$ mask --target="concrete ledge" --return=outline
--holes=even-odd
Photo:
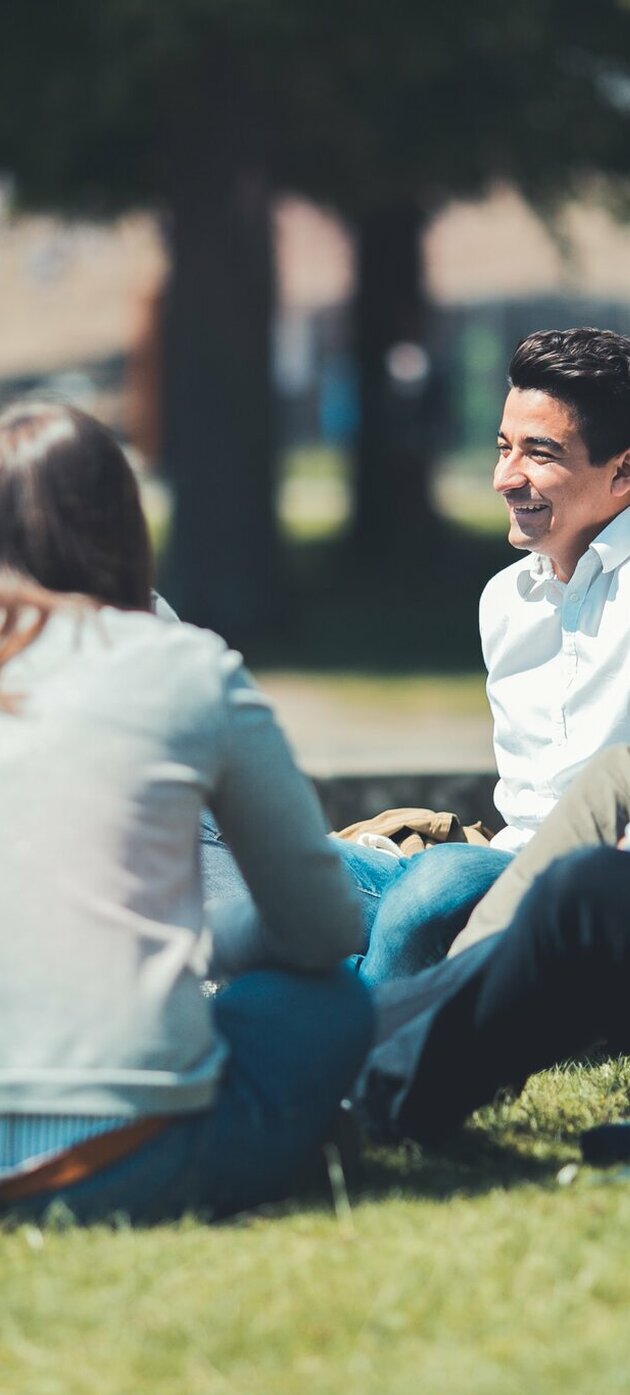
[[[412,806],[454,811],[465,824],[480,819],[496,832],[503,824],[493,804],[492,795],[497,779],[496,773],[450,773],[340,775],[312,779],[331,829],[340,829],[360,819],[372,817],[387,808]]]

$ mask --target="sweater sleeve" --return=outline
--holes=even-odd
[[[361,934],[359,901],[348,875],[326,832],[323,817],[314,790],[296,767],[286,741],[266,699],[243,668],[238,655],[228,652],[224,657],[225,738],[223,761],[210,804],[253,897],[206,906],[213,947],[211,973],[226,978],[257,965],[276,963],[312,971],[325,970],[358,948]]]

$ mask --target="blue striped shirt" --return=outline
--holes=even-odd
[[[129,1125],[129,1118],[96,1116],[20,1114],[7,1114],[0,1116],[0,1180],[18,1172],[28,1163],[43,1162],[91,1137]]]

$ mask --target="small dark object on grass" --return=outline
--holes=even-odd
[[[600,1125],[583,1132],[581,1136],[581,1145],[584,1162],[594,1165],[608,1165],[630,1160],[630,1119],[618,1122]]]

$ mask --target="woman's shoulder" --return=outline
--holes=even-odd
[[[118,650],[127,652],[130,659],[136,653],[139,660],[153,656],[156,663],[167,665],[171,663],[199,665],[220,670],[225,664],[230,665],[228,645],[217,633],[185,622],[174,623],[169,619],[148,612],[118,610],[112,607],[104,607],[97,615],[92,640],[97,643],[98,630]]]
[[[246,685],[241,656],[230,649],[217,633],[185,623],[172,623],[149,612],[123,610],[108,606],[98,608],[67,610],[52,617],[40,637],[15,660],[15,679],[26,690],[37,691],[43,701],[58,691],[78,705],[97,705],[100,711],[126,709],[129,713],[145,711],[157,720],[160,710],[170,714],[175,709],[192,720],[195,713],[215,711],[215,717],[230,703],[233,686]]]

